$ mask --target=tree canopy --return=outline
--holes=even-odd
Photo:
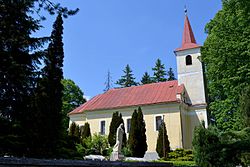
[[[62,107],[63,123],[64,130],[67,130],[69,123],[69,119],[67,115],[68,113],[77,107],[86,102],[86,100],[83,96],[84,94],[80,88],[75,84],[75,82],[70,79],[64,79],[61,81],[63,85],[63,94],[62,99],[63,105]]]
[[[206,68],[206,74],[208,82],[209,108],[211,113],[212,119],[218,128],[225,131],[232,129],[237,130],[241,129],[242,124],[241,124],[239,108],[239,96],[245,86],[250,84],[250,37],[250,17],[249,13],[250,9],[250,0],[223,0],[223,7],[209,23],[207,24],[205,29],[208,35],[208,36],[201,51],[202,53],[202,59]]]

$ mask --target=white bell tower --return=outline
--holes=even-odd
[[[198,117],[199,122],[204,121],[206,128],[208,124],[207,119],[207,112],[206,107],[207,105],[206,100],[204,80],[203,70],[203,66],[201,60],[201,52],[200,50],[201,46],[197,44],[190,24],[186,11],[185,12],[184,30],[183,33],[182,44],[180,48],[178,48],[174,51],[176,56],[177,62],[178,85],[184,84],[186,91],[187,95],[184,97],[187,97],[185,101],[188,105],[188,115],[192,117],[192,126],[196,126],[198,122],[194,121],[194,117]]]

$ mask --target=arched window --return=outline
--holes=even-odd
[[[187,55],[186,58],[186,65],[192,65],[192,59],[191,55]]]

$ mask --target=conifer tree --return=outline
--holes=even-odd
[[[123,70],[124,74],[125,75],[120,78],[122,79],[119,79],[116,83],[116,84],[121,86],[122,87],[128,87],[135,86],[138,84],[135,82],[135,78],[133,76],[132,71],[129,65],[127,64],[125,68],[125,70]]]
[[[138,140],[138,148],[136,156],[140,157],[144,157],[144,155],[147,150],[147,144],[146,131],[146,127],[142,111],[140,106],[138,109],[138,114],[137,121],[139,133]]]
[[[61,11],[64,17],[76,14],[77,10],[73,11],[61,6],[56,2],[51,3],[50,0],[21,0],[17,1],[3,0],[0,3],[0,74],[0,127],[8,126],[6,133],[0,132],[0,154],[9,154],[15,156],[35,156],[41,151],[33,152],[36,146],[41,147],[35,140],[39,137],[39,126],[43,126],[46,124],[37,124],[41,119],[37,120],[36,118],[46,119],[42,114],[37,112],[36,108],[37,98],[35,95],[35,90],[37,86],[37,81],[40,72],[39,65],[44,56],[43,44],[48,41],[49,37],[36,38],[30,35],[36,33],[42,26],[40,26],[40,22],[44,17],[40,15],[41,8],[47,11],[51,14]],[[38,13],[40,20],[32,17],[34,12]],[[3,143],[6,150],[2,149]],[[30,127],[32,121],[32,128]]]
[[[40,154],[46,154],[41,156],[49,156],[53,157],[57,156],[57,152],[59,148],[59,144],[61,143],[61,137],[63,136],[62,115],[62,106],[63,86],[61,82],[63,78],[63,70],[62,72],[64,54],[63,49],[63,43],[62,39],[63,31],[63,22],[62,17],[59,13],[53,25],[53,30],[51,36],[51,41],[48,47],[45,60],[45,66],[43,69],[42,78],[38,86],[38,96],[37,109],[40,115],[38,119],[40,120],[40,124],[38,128],[40,128],[38,132],[39,136],[42,140],[40,140],[40,145],[41,149]]]
[[[79,125],[78,125],[74,122],[72,122],[70,126],[68,136],[70,136],[70,140],[74,141],[72,142],[75,143],[79,143],[80,141],[80,136],[81,134]]]
[[[76,126],[77,126],[75,122],[72,122],[70,125],[69,132],[69,136],[74,136],[76,130]]]
[[[176,80],[175,75],[174,77],[174,73],[171,67],[170,67],[168,71],[167,72],[168,80],[167,78],[168,81],[175,80]]]
[[[154,71],[153,78],[153,82],[162,82],[166,81],[166,77],[165,79],[166,73],[164,64],[162,64],[160,59],[157,59],[156,64],[155,62],[155,67],[151,69]]]
[[[137,157],[143,157],[147,149],[146,136],[145,131],[146,133],[145,123],[143,119],[143,115],[140,106],[137,113],[137,110],[134,110],[131,120],[131,126],[129,134],[129,138],[128,142],[129,148],[131,152],[132,156]]]
[[[114,112],[112,116],[112,118],[109,129],[110,129],[109,132],[108,139],[110,146],[114,146],[116,142],[116,135],[117,129],[122,122],[124,125],[124,122],[122,118],[122,114],[117,111],[118,112]],[[126,146],[127,139],[126,138],[126,133],[124,133],[123,136],[123,146]],[[124,132],[125,132],[125,128],[123,127]]]
[[[104,92],[108,91],[109,90],[113,87],[112,84],[113,81],[112,80],[111,74],[109,70],[108,69],[107,79],[106,79]]]
[[[32,119],[33,111],[31,107],[31,102],[33,98],[36,80],[35,76],[36,74],[38,59],[40,55],[41,48],[46,40],[46,38],[37,38],[31,37],[31,34],[38,31],[40,27],[40,22],[30,16],[30,9],[33,8],[33,1],[0,1],[0,76],[0,128],[7,126],[7,130],[3,134],[1,130],[0,145],[0,155],[3,150],[3,154],[10,153],[8,154],[19,156],[27,155],[27,152],[30,148],[31,141],[33,138],[33,130],[30,126],[30,122],[35,121]],[[1,149],[3,148],[8,148],[5,150]],[[5,143],[5,146],[1,145]]]
[[[156,150],[158,154],[158,155],[160,158],[164,157],[168,157],[168,153],[170,152],[170,141],[169,143],[166,127],[165,122],[162,122],[161,126],[158,133],[157,143]]]
[[[78,138],[80,138],[80,128],[78,124],[76,127],[76,129],[74,135],[75,136]]]
[[[91,137],[91,135],[90,126],[88,122],[86,122],[83,127],[82,131],[81,132],[81,137],[82,139],[86,139],[87,137]]]
[[[152,80],[149,74],[147,73],[149,72],[145,72],[141,80],[142,85],[143,84],[147,84],[152,83]]]
[[[130,129],[128,142],[129,150],[131,151],[131,155],[133,156],[137,155],[136,154],[138,143],[139,141],[137,139],[138,133],[139,135],[138,130],[138,126],[137,122],[138,116],[137,110],[134,110],[133,114],[132,115],[131,121],[131,125]]]

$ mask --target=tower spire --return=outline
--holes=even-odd
[[[182,45],[181,47],[176,49],[175,51],[185,50],[187,49],[196,48],[200,46],[198,45],[197,45],[192,29],[192,28],[187,15],[187,9],[185,5],[184,10],[185,15],[184,28],[182,40]]]

